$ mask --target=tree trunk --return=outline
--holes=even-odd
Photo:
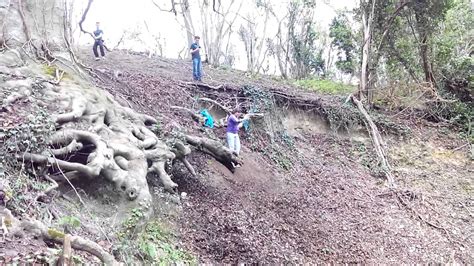
[[[25,1],[19,0],[0,0],[0,7],[5,7],[0,10],[2,21],[0,24],[2,26],[0,39],[9,47],[13,48],[21,46],[28,43],[33,47],[40,56],[44,56],[48,53],[66,48],[65,37],[68,33],[65,29],[66,20],[62,17],[66,15],[66,0],[56,0],[39,2],[30,0]],[[46,47],[49,51],[45,52]],[[47,16],[47,20],[43,19]]]
[[[192,46],[191,45],[194,41],[194,36],[195,32],[193,23],[190,11],[188,0],[183,0],[183,2],[181,5],[182,13],[181,11],[183,18],[185,27],[187,39],[188,39],[188,47]],[[186,59],[190,57],[190,53],[187,53]]]
[[[420,44],[419,49],[420,53],[420,57],[422,64],[425,77],[425,81],[432,86],[435,82],[435,81],[430,62],[429,57],[430,49],[429,51],[428,41],[429,37],[424,25],[430,22],[423,18],[423,14],[421,14],[422,10],[415,8],[415,15],[417,30],[419,34],[420,40]]]
[[[374,13],[375,5],[375,0],[373,0],[371,10],[367,15],[364,9],[362,13],[362,18],[364,41],[362,51],[362,56],[361,73],[359,91],[359,97],[361,101],[366,102],[369,106],[371,103],[371,96],[369,84],[369,66],[371,54],[370,53],[370,49],[372,42],[372,28],[371,30]],[[361,8],[365,9],[365,4],[363,1],[360,2]]]
[[[420,55],[422,62],[424,72],[425,76],[425,81],[430,84],[434,84],[435,82],[434,76],[432,71],[430,62],[428,54],[429,54],[429,50],[426,36],[422,36],[424,37],[421,39],[420,48]]]

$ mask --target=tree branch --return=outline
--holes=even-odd
[[[170,10],[164,9],[158,4],[153,0],[152,1],[152,3],[161,11],[166,12],[170,12],[174,13],[175,16],[177,16],[177,11],[175,7],[175,5],[178,5],[173,1],[175,0],[171,0],[171,4],[172,6]]]
[[[81,20],[79,22],[79,27],[81,31],[82,32],[88,34],[93,38],[95,39],[93,34],[92,33],[85,30],[84,30],[82,25],[85,20],[89,10],[93,1],[94,0],[88,0],[88,3],[86,8],[83,14],[82,15]]]
[[[219,107],[225,111],[230,114],[232,111],[231,109],[221,104],[216,101],[209,98],[200,98],[197,100],[202,101],[203,101],[211,103],[218,106]]]
[[[386,27],[385,28],[378,46],[377,48],[377,52],[379,52],[385,37],[394,21],[395,21],[395,19],[404,7],[408,5],[412,1],[409,1],[405,2],[396,9],[393,13],[389,19]]]

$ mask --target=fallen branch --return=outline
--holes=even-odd
[[[79,200],[82,204],[84,206],[86,206],[85,202],[82,199],[82,198],[75,187],[71,182],[69,178],[65,175],[61,168],[59,167],[58,160],[56,160],[56,164],[60,172],[64,178],[68,183],[74,191],[77,196]]]
[[[201,89],[214,90],[218,91],[220,90],[227,89],[227,87],[223,85],[216,86],[208,85],[210,84],[192,82],[180,82],[180,84],[185,86],[186,87],[196,87]]]
[[[203,101],[211,103],[218,106],[219,107],[225,111],[229,114],[233,111],[229,108],[221,104],[216,101],[209,98],[200,98],[197,100],[202,101]]]
[[[394,179],[393,175],[391,171],[391,168],[386,157],[386,154],[383,147],[384,143],[377,127],[370,116],[365,109],[361,101],[359,101],[356,97],[352,96],[352,99],[357,106],[360,112],[364,117],[370,129],[369,133],[370,133],[374,146],[374,148],[379,159],[382,169],[386,176],[388,183],[388,187],[395,187]]]

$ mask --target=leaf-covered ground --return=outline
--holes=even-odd
[[[336,134],[326,129],[306,127],[302,119],[291,124],[299,133],[292,143],[265,143],[265,149],[254,149],[256,139],[243,136],[243,150],[244,166],[234,174],[210,158],[194,155],[193,161],[198,169],[199,177],[193,178],[183,171],[174,173],[180,185],[179,190],[189,194],[183,201],[183,209],[177,222],[182,246],[193,252],[203,262],[311,262],[382,263],[473,262],[473,198],[472,161],[468,157],[469,147],[455,149],[463,145],[462,139],[455,136],[446,136],[438,125],[420,121],[410,124],[403,120],[395,121],[412,130],[404,137],[386,136],[394,170],[403,201],[385,187],[382,177],[377,174],[376,163],[368,136]],[[175,121],[191,121],[185,116],[179,116],[168,108],[172,105],[197,108],[196,93],[178,84],[191,81],[191,62],[150,58],[113,51],[104,61],[93,62],[87,57],[83,58],[105,73],[120,73],[109,90],[116,95],[122,95],[143,111],[164,117],[164,126]],[[235,87],[251,85],[268,90],[288,91],[310,98],[334,99],[306,93],[268,77],[251,78],[239,71],[217,70],[206,66],[204,82],[213,85],[230,84]],[[224,140],[224,132],[217,130],[213,134]],[[311,110],[298,110],[306,115],[318,114]],[[453,159],[438,157],[440,150],[447,154]],[[433,164],[433,157],[437,158],[437,164]],[[193,125],[197,132],[200,126]],[[433,149],[425,151],[427,145]]]
[[[403,263],[424,262],[472,262],[473,205],[472,190],[472,162],[468,157],[468,148],[456,149],[464,144],[460,138],[445,136],[439,126],[421,121],[412,124],[396,120],[412,130],[404,137],[386,136],[398,184],[407,206],[384,186],[382,178],[377,175],[376,160],[373,156],[370,140],[367,136],[338,135],[331,132],[318,129],[309,130],[303,126],[294,142],[277,144],[265,143],[268,149],[253,149],[255,139],[243,137],[244,149],[242,155],[246,164],[233,174],[212,159],[194,155],[194,161],[199,170],[199,176],[193,179],[184,172],[176,172],[180,189],[189,195],[183,202],[183,210],[177,224],[183,246],[192,251],[202,262],[322,262],[326,261],[341,262]],[[191,66],[188,62],[150,58],[113,51],[105,61],[94,62],[94,67],[109,72],[117,71],[121,73],[116,80],[125,86],[117,86],[111,93],[126,95],[133,104],[143,105],[145,112],[158,112],[164,117],[177,121],[191,120],[169,110],[169,105],[197,106],[194,92],[178,84],[190,81]],[[253,85],[269,90],[289,91],[306,96],[306,93],[266,77],[251,79],[241,72],[206,68],[205,82],[213,85],[228,84],[235,86]],[[439,158],[440,150],[452,157],[457,159]],[[224,140],[223,130],[212,133]],[[432,150],[422,152],[426,145],[432,145]],[[438,164],[432,164],[433,157],[438,158]],[[311,110],[300,111],[311,114]],[[298,122],[293,126],[298,129]]]
[[[198,88],[191,85],[191,63],[186,61],[153,58],[116,51],[109,53],[104,61],[93,61],[90,49],[81,51],[80,57],[95,73],[94,82],[138,111],[157,117],[161,121],[160,129],[165,135],[177,128],[196,135],[204,134],[224,140],[224,129],[204,130],[185,113],[173,110],[172,105],[197,110],[203,106],[197,100],[197,96],[211,96],[227,106],[233,106],[232,98],[245,96],[238,93],[243,86],[257,87],[264,92],[273,91],[288,98],[288,105],[279,101],[277,108],[273,127],[259,130],[275,135],[272,143],[266,134],[242,134],[244,165],[233,174],[209,156],[193,152],[191,160],[199,175],[192,178],[183,167],[173,172],[182,200],[166,200],[161,192],[156,193],[155,211],[161,221],[169,226],[176,236],[177,246],[191,253],[201,262],[220,263],[281,263],[285,262],[302,263],[334,262],[339,263],[473,263],[474,229],[473,164],[469,156],[469,148],[457,134],[441,124],[434,124],[423,121],[391,120],[411,130],[405,135],[384,135],[396,179],[398,195],[387,189],[379,173],[369,137],[361,131],[335,133],[328,125],[320,106],[310,105],[316,102],[333,106],[342,106],[344,99],[302,91],[270,77],[252,78],[242,72],[205,67],[205,83],[214,86],[227,85],[218,90]],[[152,190],[159,191],[155,179],[152,175],[149,180]],[[294,106],[294,95],[305,100]],[[105,200],[97,200],[98,210]],[[93,219],[100,220],[101,214]]]

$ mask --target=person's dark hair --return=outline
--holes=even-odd
[[[237,107],[232,110],[232,114],[238,113],[242,112],[239,110],[241,109]]]
[[[194,36],[194,39],[200,39],[200,36],[196,36],[198,35]]]

